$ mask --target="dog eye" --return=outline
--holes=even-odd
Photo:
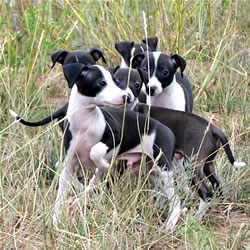
[[[163,76],[167,76],[169,74],[168,71],[164,70],[162,73]]]
[[[104,87],[106,84],[106,82],[104,81],[102,81],[98,84],[102,87]]]
[[[147,67],[143,67],[142,70],[144,71],[148,71],[148,68]]]
[[[137,90],[140,86],[140,85],[137,81],[134,85],[134,86]]]

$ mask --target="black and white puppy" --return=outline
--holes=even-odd
[[[127,95],[127,108],[131,110],[133,110],[133,109],[138,102],[138,97],[140,93],[143,83],[140,75],[138,71],[134,69],[123,68],[119,68],[119,66],[117,66],[114,71],[114,75],[117,80],[117,86],[123,90],[126,91]],[[67,102],[57,110],[43,119],[39,121],[33,122],[22,119],[19,115],[12,110],[9,110],[13,117],[17,120],[24,125],[33,127],[42,126],[47,124],[54,120],[62,120],[66,115],[68,107],[68,102]],[[62,122],[61,127],[64,133],[64,128],[65,124],[66,123]]]
[[[118,155],[117,159],[127,160],[127,164],[133,167],[140,166],[142,151],[151,160],[154,180],[164,189],[164,193],[170,200],[169,218],[166,224],[166,229],[173,229],[180,215],[180,201],[174,190],[174,184],[172,174],[172,161],[174,150],[175,139],[173,134],[170,129],[153,119],[149,119],[148,133],[145,133],[146,116],[132,111],[115,108],[124,105],[128,96],[126,92],[117,87],[116,80],[110,73],[101,66],[88,66],[80,64],[70,64],[62,67],[69,86],[72,90],[70,95],[67,116],[69,123],[69,130],[71,134],[65,165],[60,176],[58,193],[57,194],[53,219],[55,225],[58,224],[62,208],[71,187],[77,178],[76,174],[79,164],[90,169],[96,169],[96,174],[90,181],[84,194],[91,193],[95,187],[97,181],[102,179],[104,174],[109,170],[112,157]],[[116,106],[114,107],[101,107],[99,106]],[[158,155],[159,160],[154,162]],[[125,121],[123,121],[124,113],[125,111]]]
[[[94,65],[101,58],[104,63],[106,63],[106,60],[101,50],[96,48],[92,48],[86,51],[78,50],[73,51],[61,50],[60,50],[56,52],[51,55],[52,64],[51,68],[53,68],[54,67],[56,63],[60,63],[61,65],[65,65],[73,63],[79,63],[87,65]],[[9,110],[12,115],[13,116],[21,123],[27,126],[30,126],[35,127],[45,125],[56,119],[59,121],[64,119],[66,115],[68,106],[68,102],[67,102],[57,110],[53,113],[41,120],[36,122],[30,122],[23,119],[17,114],[13,111]],[[65,128],[66,122],[63,121],[59,123],[60,129],[61,127],[62,132],[65,132]]]
[[[106,63],[106,61],[104,56],[101,50],[97,48],[92,48],[86,51],[80,50],[70,51],[64,50],[60,50],[56,52],[51,55],[52,64],[51,68],[53,68],[54,67],[56,63],[60,63],[61,65],[65,65],[71,63],[81,63],[87,65],[93,65],[101,58],[104,63]]]
[[[142,40],[142,43],[135,43],[131,41],[127,41],[117,42],[115,43],[115,47],[121,56],[121,61],[120,68],[129,68],[132,54],[132,50],[133,52],[134,60],[132,60],[132,68],[136,68],[139,67],[144,53],[147,51],[147,43],[148,45],[148,51],[156,51],[157,46],[158,42],[158,38],[156,37],[150,37]]]
[[[149,110],[149,106],[144,104],[138,104],[135,108],[135,110],[146,115],[146,114],[150,114],[151,117],[159,121],[170,128],[174,134],[176,139],[176,151],[182,152],[187,160],[196,155],[192,179],[192,183],[197,189],[200,199],[200,203],[199,208],[196,214],[196,219],[201,219],[205,214],[209,206],[204,202],[212,200],[213,194],[211,189],[205,181],[205,175],[213,186],[214,190],[219,189],[219,192],[221,192],[220,182],[215,173],[214,162],[215,157],[219,149],[223,147],[230,162],[235,168],[240,168],[246,165],[244,162],[239,162],[235,161],[233,154],[230,148],[228,140],[222,131],[200,116],[188,112],[184,112],[153,106],[151,106]]]
[[[150,52],[148,57],[145,53],[140,67],[147,94],[147,104],[162,107],[176,110],[192,112],[193,106],[193,100],[192,89],[189,81],[183,73],[186,66],[185,60],[180,56],[176,54],[168,55],[162,52]],[[178,68],[180,68],[181,72],[177,71]]]

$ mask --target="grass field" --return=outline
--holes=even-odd
[[[186,195],[180,192],[183,207],[188,207],[188,212],[182,215],[175,232],[167,232],[162,227],[168,211],[158,211],[154,204],[155,192],[143,178],[132,183],[129,175],[124,176],[121,181],[116,178],[109,191],[104,182],[98,186],[98,192],[86,202],[82,208],[74,209],[68,204],[60,230],[54,230],[52,223],[52,216],[58,178],[54,166],[58,159],[63,159],[61,133],[58,126],[54,123],[40,128],[29,128],[15,122],[8,112],[9,107],[26,119],[35,121],[52,112],[67,100],[69,93],[60,65],[51,70],[50,54],[61,49],[74,50],[95,47],[102,49],[109,66],[119,65],[120,58],[114,47],[115,41],[131,40],[139,42],[147,35],[159,37],[158,50],[168,53],[175,51],[187,60],[187,67],[185,72],[192,84],[195,100],[195,113],[211,121],[224,131],[230,141],[230,146],[237,160],[245,161],[249,166],[250,142],[249,44],[250,6],[249,1],[233,0],[168,1],[118,0],[61,1],[1,0],[0,5],[0,186],[0,249],[250,249],[250,208],[249,204],[250,176],[249,167],[236,171],[230,164],[223,150],[217,155],[215,163],[218,175],[222,183],[223,197],[212,200],[212,208],[201,222],[196,221],[193,216],[198,204],[198,197],[196,193]],[[143,10],[146,15],[146,32],[143,17]],[[86,178],[92,175],[87,171]]]

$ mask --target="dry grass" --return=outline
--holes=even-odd
[[[249,22],[248,18],[249,8],[247,1],[234,0],[170,1],[84,1],[49,1],[39,4],[35,1],[19,1],[13,6],[2,0],[0,6],[2,12],[0,16],[0,122],[0,249],[205,249],[249,249],[249,211],[250,172],[248,167],[237,171],[233,169],[222,150],[216,158],[217,173],[223,185],[223,199],[214,199],[212,208],[202,222],[195,221],[193,217],[198,201],[196,194],[186,195],[180,192],[184,206],[188,208],[188,212],[182,215],[175,232],[166,232],[162,227],[168,210],[161,212],[154,207],[154,192],[149,184],[139,180],[133,183],[128,174],[120,180],[116,179],[109,191],[104,183],[100,184],[97,193],[80,208],[73,209],[70,205],[71,199],[66,207],[60,230],[55,230],[52,225],[52,215],[57,185],[57,176],[54,166],[57,160],[63,157],[61,143],[61,133],[55,124],[37,128],[28,128],[13,121],[8,112],[9,107],[28,119],[37,120],[43,117],[64,103],[69,94],[59,66],[50,71],[50,55],[55,51],[61,49],[86,49],[94,46],[103,49],[109,66],[119,64],[120,58],[114,48],[115,41],[128,40],[140,41],[144,37],[142,9],[146,14],[148,36],[159,36],[159,50],[169,53],[175,50],[187,60],[187,67],[185,71],[192,84],[195,97],[195,113],[209,120],[214,115],[213,122],[224,131],[230,140],[230,145],[235,157],[249,164],[249,126],[250,122],[249,107],[249,81],[247,60],[249,56],[248,40]],[[87,179],[92,173],[86,173]],[[72,198],[76,195],[72,190]]]

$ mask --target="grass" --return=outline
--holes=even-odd
[[[249,164],[249,126],[250,122],[249,107],[249,83],[247,61],[249,54],[248,40],[249,26],[249,5],[248,1],[232,0],[213,1],[208,0],[194,1],[130,1],[126,0],[108,1],[50,1],[41,2],[24,0],[11,5],[2,0],[0,6],[2,12],[0,18],[0,162],[0,249],[177,249],[250,249],[249,220],[249,188],[250,175],[249,167],[236,171],[231,167],[222,149],[216,158],[217,173],[222,183],[224,195],[223,199],[214,199],[212,208],[202,222],[195,221],[193,216],[198,203],[197,194],[185,195],[180,191],[183,207],[188,207],[188,212],[182,215],[175,232],[166,232],[162,227],[167,211],[158,211],[154,205],[155,192],[145,180],[132,181],[128,174],[118,181],[116,177],[111,190],[107,190],[105,183],[99,185],[98,192],[79,209],[72,209],[69,203],[66,209],[61,230],[55,230],[52,225],[52,215],[57,185],[57,176],[54,166],[57,160],[62,157],[61,134],[56,124],[38,128],[29,128],[16,123],[8,113],[9,107],[28,119],[37,120],[51,112],[65,102],[69,93],[59,65],[50,71],[50,55],[60,49],[87,49],[94,46],[103,50],[109,66],[118,65],[121,59],[113,47],[116,41],[128,40],[141,41],[145,35],[142,10],[146,15],[148,36],[158,36],[159,42],[158,49],[167,53],[176,51],[187,60],[186,74],[192,83],[195,99],[195,113],[209,120],[213,117],[213,122],[224,131],[230,140],[230,145],[235,157]],[[86,172],[87,178],[92,174]]]

